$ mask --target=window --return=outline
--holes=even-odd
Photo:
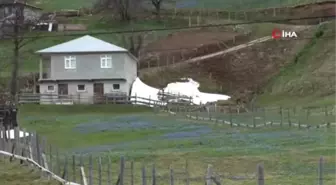
[[[65,65],[65,69],[75,69],[76,67],[76,57],[74,56],[66,56],[65,58],[64,56]]]
[[[82,92],[86,90],[85,85],[81,84],[82,85],[77,85],[77,90],[78,92]]]
[[[48,85],[47,88],[47,92],[54,92],[55,90],[54,85]]]
[[[113,84],[113,89],[120,89],[120,84]]]
[[[110,55],[104,55],[100,57],[101,67],[102,68],[112,68],[112,56]]]

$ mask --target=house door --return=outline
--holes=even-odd
[[[104,84],[102,83],[94,83],[94,93],[95,95],[99,95],[103,96],[104,94]]]
[[[66,95],[68,95],[68,84],[58,84],[58,95],[60,95],[59,98],[66,98]]]
[[[104,84],[102,83],[94,83],[93,92],[94,90],[94,102],[97,103],[103,103],[105,98],[104,97]]]

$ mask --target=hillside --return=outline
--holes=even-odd
[[[318,28],[313,39],[308,42],[295,56],[292,63],[283,68],[279,74],[273,77],[265,89],[263,94],[256,99],[262,103],[286,103],[290,102],[292,103],[305,102],[311,104],[317,103],[326,104],[335,104],[335,33],[335,21],[333,21],[322,25]]]
[[[300,4],[310,3],[315,2],[322,2],[325,0],[312,1],[314,0],[270,0],[266,1],[262,0],[242,0],[238,1],[232,0],[227,1],[224,3],[220,0],[183,0],[179,1],[170,1],[166,2],[168,7],[174,7],[182,9],[185,8],[200,8],[219,9],[217,8],[223,9],[240,10],[245,9],[268,8],[272,7],[289,6]],[[36,5],[49,10],[72,9],[85,8],[90,8],[96,0],[72,0],[71,2],[64,0],[53,1],[49,0],[27,0],[32,4]]]
[[[156,71],[151,71],[147,70],[142,73],[143,81],[153,86],[163,87],[168,83],[184,77],[190,77],[200,82],[200,90],[208,92],[214,92],[228,94],[232,96],[242,93],[245,95],[249,95],[262,87],[272,75],[278,71],[280,67],[287,64],[289,58],[293,58],[303,45],[308,41],[304,40],[288,41],[289,42],[269,40],[263,43],[259,43],[255,45],[248,47],[219,56],[193,63],[184,64],[177,67],[165,67],[164,69]],[[244,41],[247,42],[248,38]],[[225,46],[221,49],[224,50]]]
[[[140,33],[145,37],[145,45],[141,53],[140,66],[141,78],[150,85],[157,87],[161,87],[182,77],[191,77],[200,82],[202,91],[228,94],[235,97],[249,100],[257,94],[264,93],[267,85],[267,93],[258,99],[264,103],[276,96],[285,96],[288,91],[290,95],[298,93],[284,82],[290,77],[286,78],[279,89],[269,83],[277,84],[275,75],[282,74],[286,76],[283,71],[299,60],[309,61],[302,59],[308,53],[310,42],[309,38],[283,42],[269,41],[199,62],[182,65],[178,67],[164,67],[165,66],[180,63],[191,58],[198,57],[230,48],[265,36],[269,36],[274,28],[293,30],[300,26],[293,26],[292,24],[316,24],[322,20],[290,22],[291,24],[264,23],[230,26],[220,26],[212,28],[192,29],[185,31],[168,30],[171,27],[188,26],[188,17],[182,16],[173,18],[164,16],[161,22],[156,22],[154,15],[140,15],[129,23],[122,23],[108,14],[84,15],[80,17],[62,18],[63,23],[77,23],[86,25],[88,32],[113,31],[140,29],[169,28],[165,31]],[[244,4],[244,8],[255,8],[258,3],[260,8],[264,7],[264,9],[237,12],[246,14],[244,18],[251,17],[256,18],[260,16],[264,17],[277,10],[278,17],[299,16],[311,16],[334,15],[335,9],[334,2],[294,6],[303,3],[311,3],[310,0],[294,1],[282,1],[274,0],[261,3],[261,0],[245,1],[230,1],[225,4],[230,11],[237,11],[232,7]],[[21,63],[20,76],[31,75],[20,80],[20,84],[28,84],[33,82],[31,78],[38,70],[39,57],[34,52],[40,49],[47,47],[75,38],[77,36],[57,36],[37,39],[21,48]],[[77,1],[68,2],[63,0],[52,2],[48,0],[32,0],[28,2],[41,7],[46,11],[76,8],[91,7],[95,0]],[[3,41],[0,45],[0,53],[1,63],[10,63],[12,55],[13,42]],[[117,45],[128,48],[123,41],[121,34],[99,34],[94,36]],[[210,16],[201,19],[200,24],[235,23],[239,20],[230,20],[221,17],[216,19]],[[326,88],[319,93],[309,93],[309,96],[320,96],[328,94],[331,87],[323,83]],[[311,26],[310,30],[300,33],[306,37],[313,37],[315,26]],[[0,70],[0,76],[9,76],[10,66],[8,68]],[[196,11],[204,1],[198,0],[196,5],[188,6]],[[301,89],[299,94],[305,95],[306,90],[308,86]],[[209,4],[215,5],[220,1],[212,0]],[[1,83],[6,84],[9,78],[3,78]],[[319,79],[330,78],[329,76],[318,77]],[[326,55],[322,55],[320,59],[324,61]],[[155,71],[163,66],[164,70]],[[187,1],[178,1],[180,5]],[[42,33],[45,35],[57,33]],[[227,13],[224,7],[222,12]],[[81,31],[77,34],[86,34]],[[282,91],[283,87],[288,89]],[[294,83],[301,83],[299,80]],[[210,14],[213,9],[209,9]],[[221,8],[218,4],[217,8]]]

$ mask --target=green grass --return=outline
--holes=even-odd
[[[46,179],[41,179],[40,176],[41,174],[39,170],[35,168],[35,169],[29,166],[22,164],[19,163],[19,160],[14,160],[13,162],[9,162],[9,158],[6,157],[5,160],[2,157],[0,160],[0,184],[5,185],[59,185],[59,183],[55,181],[54,180],[50,181]]]
[[[121,105],[118,106],[114,105],[79,105],[69,106],[47,105],[23,105],[19,107],[20,113],[19,120],[25,128],[33,130],[40,134],[48,136],[50,142],[62,148],[70,148],[75,146],[94,145],[112,142],[119,142],[127,139],[122,136],[125,135],[130,135],[129,141],[138,137],[143,137],[150,134],[155,134],[155,131],[151,130],[145,130],[134,134],[132,130],[120,132],[100,132],[86,135],[73,133],[73,129],[77,124],[87,122],[90,120],[98,119],[98,122],[106,116],[112,118],[118,115],[129,114],[147,114],[152,111],[150,108],[141,106]],[[58,137],[62,135],[65,137]]]
[[[57,172],[55,151],[56,146],[62,151],[60,164],[64,164],[64,154],[67,154],[68,158],[76,152],[87,150],[92,152],[93,158],[93,166],[94,184],[98,184],[98,156],[102,161],[102,173],[103,183],[107,181],[108,157],[111,161],[113,181],[115,183],[120,155],[126,156],[125,182],[129,184],[130,178],[129,163],[132,159],[135,163],[135,184],[141,183],[141,166],[145,162],[148,172],[148,184],[150,180],[150,168],[152,163],[156,163],[157,174],[166,178],[158,178],[157,183],[165,185],[169,183],[169,164],[175,169],[175,184],[179,185],[184,184],[184,175],[178,173],[184,170],[186,159],[189,163],[189,171],[192,177],[199,177],[204,175],[208,164],[212,164],[216,173],[229,176],[254,176],[257,163],[263,163],[265,167],[266,183],[275,184],[286,184],[305,185],[317,181],[317,162],[320,155],[325,156],[325,179],[324,184],[335,184],[335,179],[332,172],[335,168],[335,129],[318,129],[310,130],[284,127],[260,128],[256,129],[238,128],[232,128],[223,125],[199,121],[191,121],[178,116],[174,117],[163,114],[154,114],[143,109],[129,107],[129,109],[108,108],[108,106],[88,107],[82,106],[74,107],[73,112],[69,114],[71,106],[45,106],[40,108],[36,105],[24,106],[20,108],[20,125],[30,130],[34,130],[47,138],[48,143],[53,144],[53,170]],[[235,185],[256,184],[256,179],[240,181],[224,179],[225,183]],[[199,129],[206,130],[210,128],[210,132],[200,132],[192,137],[182,138],[177,132],[195,133]],[[73,129],[80,125],[96,125],[87,129],[92,133],[81,133]],[[96,130],[101,122],[109,123],[111,129]],[[85,169],[88,174],[88,155],[83,155]],[[239,118],[247,124],[252,122],[241,114]],[[79,178],[79,159],[76,158],[76,173]],[[191,184],[199,185],[204,184],[201,180],[192,180]],[[111,150],[107,152],[97,150],[97,147],[104,147]],[[69,178],[71,181],[73,172],[71,166],[69,166]],[[174,134],[167,139],[161,138],[165,134]],[[145,123],[152,123],[140,128],[139,126]],[[69,165],[73,163],[68,161]]]
[[[261,105],[272,104],[290,104],[294,105],[299,103],[302,104],[310,105],[314,104],[331,105],[335,104],[335,51],[335,39],[334,35],[335,31],[335,20],[318,27],[315,31],[314,37],[310,41],[296,56],[293,60],[293,62],[282,68],[281,72],[277,76],[276,74],[266,87],[263,94],[256,99]]]

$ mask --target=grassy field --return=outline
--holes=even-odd
[[[94,157],[94,184],[98,184],[98,156],[102,157],[102,170],[103,182],[107,182],[107,173],[108,157],[112,162],[112,171],[113,179],[116,180],[116,170],[118,170],[118,160],[121,155],[126,156],[126,161],[135,160],[135,181],[140,184],[140,167],[144,163],[149,167],[156,162],[157,174],[163,178],[158,179],[158,184],[169,184],[169,164],[175,169],[175,184],[184,184],[184,175],[180,173],[185,167],[186,160],[188,160],[191,177],[204,177],[207,164],[213,164],[215,173],[226,176],[225,183],[235,185],[251,185],[256,183],[255,176],[257,163],[263,163],[265,167],[266,184],[291,184],[298,185],[317,184],[317,164],[319,156],[323,155],[325,159],[324,178],[324,184],[330,185],[336,182],[334,177],[335,169],[335,129],[316,129],[312,130],[289,128],[262,128],[258,129],[232,128],[217,124],[212,124],[205,122],[193,122],[180,117],[174,117],[159,113],[154,113],[143,107],[127,107],[121,108],[104,106],[100,107],[84,107],[48,106],[40,107],[32,105],[20,107],[20,120],[21,126],[47,137],[48,142],[58,147],[69,156],[77,154],[84,154],[84,164],[88,167],[87,155],[91,153]],[[127,163],[125,178],[128,185],[130,178],[129,163]],[[194,180],[190,184],[205,184],[200,180]],[[150,181],[150,172],[148,171],[148,184]]]
[[[26,165],[22,165],[17,161],[9,162],[9,158],[4,158],[6,159],[5,161],[2,157],[0,160],[0,184],[5,185],[55,185],[59,185],[59,183],[54,181],[49,181],[46,179],[41,179],[40,176],[41,175],[39,170],[31,168],[31,167]]]

